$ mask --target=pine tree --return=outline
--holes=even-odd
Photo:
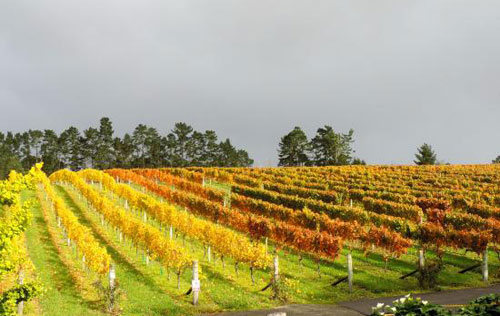
[[[414,163],[418,165],[435,165],[437,161],[437,157],[431,146],[425,143],[423,145],[418,148],[418,152],[419,153],[415,154],[416,160],[414,160]]]
[[[76,171],[82,169],[84,166],[84,158],[82,149],[84,142],[84,140],[77,128],[73,126],[62,132],[59,138],[59,143],[61,150],[64,167],[69,167],[71,170]]]
[[[281,138],[278,151],[279,153],[279,166],[301,166],[307,164],[309,160],[307,153],[309,149],[309,143],[306,135],[300,127],[296,127],[290,132]]]
[[[335,132],[331,126],[325,125],[324,127],[318,129],[315,137],[311,141],[311,150],[314,158],[313,163],[318,166],[343,165],[347,165],[351,163],[353,150],[351,145],[354,141],[353,136],[354,131],[352,129],[346,134],[335,133]]]
[[[110,168],[113,164],[114,159],[113,144],[114,141],[113,136],[114,131],[113,129],[111,120],[107,117],[103,117],[100,121],[99,134],[96,153],[95,162],[95,167],[99,169],[105,169]]]

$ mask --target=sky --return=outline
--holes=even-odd
[[[354,129],[356,155],[371,164],[412,164],[417,147],[425,142],[432,145],[441,161],[453,163],[488,163],[500,153],[500,0],[300,0],[170,0],[48,1],[0,0],[0,131],[23,131],[29,129],[53,129],[59,132],[72,125],[82,129],[97,125],[100,118],[106,115],[112,119],[117,136],[131,131],[140,123],[153,126],[166,135],[176,122],[183,121],[200,130],[215,130],[221,139],[230,138],[235,145],[248,151],[258,167],[276,164],[279,138],[298,125],[312,138],[319,127],[330,124],[339,133]]]

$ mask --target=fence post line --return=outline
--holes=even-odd
[[[488,249],[486,248],[483,253],[482,258],[482,262],[481,266],[482,276],[484,282],[488,282]]]
[[[347,260],[348,276],[348,280],[349,292],[352,293],[352,289],[353,273],[352,256],[351,252],[350,251],[347,255]]]
[[[193,301],[193,305],[197,305],[198,303],[200,287],[199,277],[198,270],[198,261],[194,259],[193,263],[192,282]]]
[[[170,225],[169,234],[170,240],[174,239],[173,238],[173,229],[172,225]]]
[[[209,245],[207,249],[207,255],[208,261],[210,264],[211,260],[211,248]]]

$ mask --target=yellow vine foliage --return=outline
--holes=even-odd
[[[47,176],[39,169],[37,169],[38,177],[39,180],[52,203],[52,206],[56,214],[60,219],[68,234],[68,237],[74,242],[85,257],[85,261],[89,269],[97,273],[102,275],[108,272],[111,259],[105,248],[104,248],[97,242],[88,228],[80,224],[77,218],[67,207],[63,200],[55,192]]]
[[[179,246],[174,242],[165,238],[163,234],[156,228],[150,225],[144,223],[138,219],[130,216],[130,214],[118,206],[89,185],[79,176],[74,172],[67,170],[59,170],[49,177],[52,182],[64,182],[69,183],[75,187],[99,213],[103,215],[105,219],[118,229],[128,238],[139,247],[147,250],[151,258],[160,260],[164,266],[180,271],[191,265],[192,259],[185,249]]]

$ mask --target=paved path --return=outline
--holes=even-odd
[[[414,295],[435,304],[448,305],[460,305],[465,304],[481,296],[493,293],[500,293],[500,284],[496,284],[488,287],[478,288],[473,288],[458,290],[450,290],[438,292],[419,294]],[[386,298],[364,299],[347,302],[342,302],[338,304],[341,306],[346,307],[359,312],[368,316],[371,312],[371,308],[379,303],[391,303],[402,296],[395,296]]]
[[[281,312],[285,312],[287,316],[360,316],[364,315],[358,312],[348,308],[336,305],[325,305],[303,304],[296,304],[292,305],[288,305],[266,310],[243,311],[239,312],[231,312],[215,314],[211,314],[209,315],[228,316],[266,316],[271,313]]]
[[[278,307],[272,309],[221,313],[210,315],[229,316],[266,316],[271,313],[281,312],[285,312],[287,316],[356,316],[369,315],[371,312],[371,308],[379,303],[391,303],[402,295],[392,297],[369,299],[363,299],[347,302],[342,302],[337,305],[333,305],[297,304]],[[500,293],[500,284],[496,284],[488,287],[457,290],[452,290],[414,295],[432,303],[446,305],[462,305],[481,296],[493,293]]]

